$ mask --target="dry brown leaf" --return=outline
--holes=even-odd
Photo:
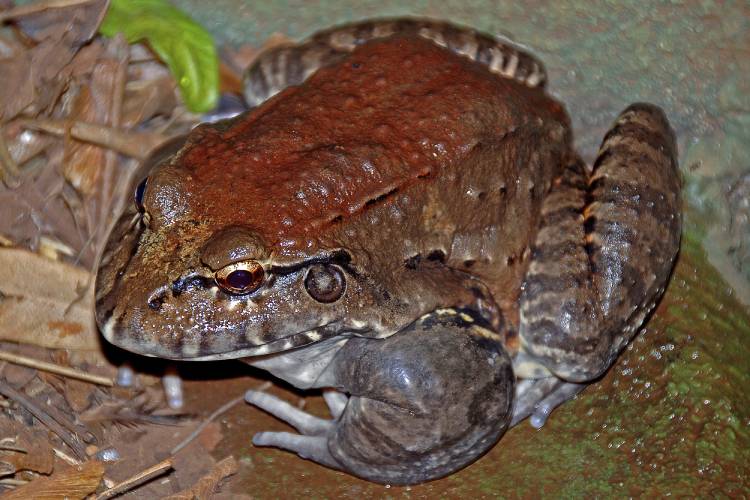
[[[94,385],[89,383],[70,378],[65,378],[65,388],[63,392],[63,395],[73,411],[77,414],[79,414],[87,409],[91,404],[92,393],[97,389]]]
[[[93,288],[90,273],[81,268],[64,263],[50,260],[25,250],[0,247],[0,339],[52,348],[89,349],[99,349],[100,343],[93,317]],[[82,298],[79,291],[88,288]]]
[[[238,464],[232,455],[214,465],[211,472],[200,478],[194,485],[187,489],[166,497],[166,500],[182,500],[207,499],[214,493],[219,483],[227,477],[236,473],[238,469]]]
[[[0,87],[3,91],[0,95],[0,121],[6,121],[11,119],[21,112],[33,106],[33,110],[39,111],[48,107],[54,103],[63,90],[68,76],[61,71],[70,61],[75,53],[71,45],[72,35],[67,35],[60,39],[48,39],[30,50],[18,54],[11,59],[0,60]]]
[[[20,187],[13,189],[4,189],[0,185],[0,233],[15,243],[35,250],[39,249],[40,239],[45,236],[55,239],[74,249],[82,248],[86,239],[78,224],[73,210],[75,206],[66,199],[66,189],[64,180],[55,168],[43,168],[36,171],[22,171]]]
[[[17,389],[22,388],[38,375],[38,373],[36,369],[13,363],[0,363],[0,374],[6,383]]]
[[[93,242],[97,247],[104,236],[102,229],[106,228],[117,181],[122,173],[117,164],[117,156],[112,152],[91,144],[80,142],[66,135],[65,139],[66,153],[64,158],[63,171],[65,178],[85,200],[86,219],[86,232],[95,237]],[[80,85],[80,90],[74,99],[68,120],[82,121],[117,128],[120,124],[126,73],[128,50],[126,41],[120,36],[109,42],[95,66],[90,78]]]
[[[32,471],[47,475],[52,473],[54,466],[54,454],[47,432],[32,432],[32,428],[16,421],[12,421],[6,417],[0,417],[0,438],[14,438],[13,447],[25,452],[11,451],[0,451],[0,462],[10,463],[16,471]]]
[[[31,482],[4,495],[2,500],[31,499],[59,500],[68,499],[81,499],[95,492],[99,485],[104,473],[104,465],[97,461],[89,461],[79,466],[58,472],[49,477],[38,478]]]
[[[80,47],[94,35],[105,12],[108,2],[101,0],[62,9],[49,9],[17,19],[20,25],[41,43],[28,50],[16,53],[13,57],[0,60],[0,88],[4,89],[0,94],[0,122],[8,121],[23,111],[39,112],[53,105],[67,85],[70,71],[67,67]]]
[[[74,33],[73,46],[80,47],[95,35],[110,3],[106,0],[91,0],[85,2],[73,3],[60,7],[54,7],[39,9],[34,7],[43,7],[43,2],[18,8],[18,12],[22,14],[14,18],[18,24],[27,36],[37,41],[41,41],[48,38],[60,38],[61,34],[67,32]],[[26,9],[28,13],[24,14],[22,9]]]
[[[23,110],[33,102],[35,95],[33,81],[32,68],[30,63],[32,55],[28,52],[21,52],[12,57],[0,60],[0,88],[6,89],[0,95],[0,122],[11,119]]]
[[[158,115],[170,115],[177,104],[177,97],[175,92],[176,84],[171,75],[151,80],[144,80],[127,83],[122,122],[124,127],[133,127]]]
[[[77,414],[79,420],[85,424],[93,432],[100,435],[105,431],[120,427],[136,428],[144,424],[173,426],[180,425],[193,416],[170,409],[165,409],[164,395],[161,387],[146,387],[133,396],[133,389],[119,388],[113,388],[108,391],[96,391],[97,401],[84,411]]]

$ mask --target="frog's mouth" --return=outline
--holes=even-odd
[[[258,346],[237,350],[229,352],[189,358],[192,361],[212,361],[216,360],[263,356],[291,350],[303,347],[335,337],[347,337],[364,335],[370,330],[358,330],[350,328],[342,328],[339,322],[335,322],[302,332]]]
[[[353,336],[366,336],[371,330],[364,328],[358,328],[345,325],[340,321],[336,321],[259,345],[237,348],[229,348],[223,352],[215,352],[209,348],[210,354],[203,353],[200,345],[186,344],[169,346],[159,342],[150,341],[141,337],[136,340],[134,336],[128,335],[127,329],[118,324],[116,318],[111,318],[101,329],[104,337],[111,343],[129,351],[149,357],[194,361],[211,361],[263,356],[300,348],[338,336],[346,337]]]

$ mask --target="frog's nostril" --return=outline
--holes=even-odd
[[[156,311],[160,310],[164,302],[165,302],[167,293],[165,289],[160,289],[152,294],[149,298],[147,302],[148,307],[153,310]]]
[[[172,284],[171,289],[173,297],[179,297],[184,292],[193,289],[208,289],[215,285],[213,278],[208,278],[195,274],[177,278]]]

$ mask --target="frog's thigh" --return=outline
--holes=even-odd
[[[509,424],[514,381],[510,359],[492,334],[456,316],[447,317],[434,314],[385,340],[351,339],[337,356],[336,377],[341,386],[352,395],[345,411],[328,441],[329,450],[344,470],[373,481],[396,484],[410,484],[444,476],[471,463],[497,441]]]
[[[665,288],[678,248],[680,236],[680,184],[673,133],[660,108],[645,104],[635,104],[623,112],[603,140],[591,177],[587,177],[582,165],[574,164],[556,181],[542,209],[542,216],[521,300],[521,321],[520,332],[523,349],[564,380],[579,382],[596,378],[609,367],[620,350],[632,337]]]

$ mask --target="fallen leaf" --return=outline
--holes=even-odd
[[[60,500],[67,499],[81,499],[95,492],[99,485],[104,473],[104,465],[97,461],[89,461],[79,466],[58,472],[49,477],[38,478],[23,486],[4,494],[3,500],[30,499]]]
[[[84,269],[61,262],[51,260],[25,250],[9,248],[0,248],[0,339],[52,348],[89,349],[99,349],[100,343],[93,316],[94,305],[92,275]],[[81,289],[86,290],[82,297]]]
[[[18,9],[22,14],[13,17],[27,36],[37,41],[41,41],[48,38],[59,38],[61,33],[67,32],[75,34],[73,45],[77,47],[82,46],[92,38],[96,33],[108,7],[108,0],[91,0],[86,2],[72,3],[67,5],[44,8],[43,2],[38,2],[30,6],[25,6],[26,9],[40,7],[33,10],[27,10],[28,14],[23,14],[24,6]]]
[[[83,216],[76,214],[76,204],[69,201],[75,198],[75,193],[67,192],[64,180],[56,168],[41,168],[35,171],[26,170],[22,172],[20,185],[15,189],[0,189],[0,233],[17,245],[22,245],[35,251],[39,249],[41,238],[45,236],[59,241],[69,247],[77,250],[83,247],[87,238],[78,223],[78,218]],[[52,148],[49,153],[53,153],[55,149],[61,151],[61,148]],[[52,159],[48,157],[50,164]]]
[[[211,472],[202,477],[192,486],[175,494],[166,497],[166,500],[188,500],[209,498],[215,491],[219,483],[227,477],[236,473],[238,469],[238,465],[233,456],[229,456],[214,465]]]
[[[37,431],[33,432],[34,427],[29,427],[19,422],[11,420],[4,416],[0,416],[0,438],[13,438],[13,448],[24,452],[7,450],[0,451],[0,462],[11,464],[16,471],[31,471],[47,475],[52,473],[54,466],[54,454],[47,432]]]
[[[175,92],[175,82],[171,76],[165,76],[160,78],[130,82],[126,89],[122,120],[125,127],[133,127],[158,115],[169,116],[177,104]]]

